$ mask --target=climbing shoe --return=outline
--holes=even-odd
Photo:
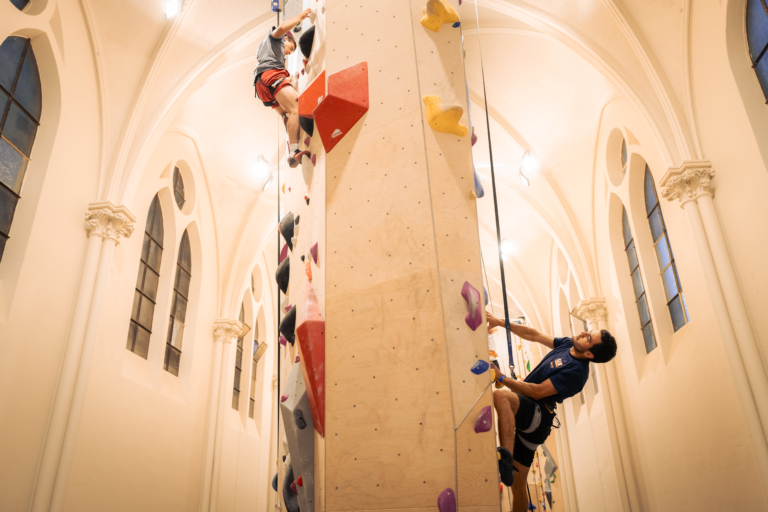
[[[307,156],[311,153],[308,151],[301,151],[297,149],[293,153],[293,154],[289,156],[288,160],[288,164],[290,168],[296,168],[300,164],[302,156],[308,155]]]
[[[514,481],[514,468],[512,455],[509,450],[503,447],[498,447],[497,452],[499,471],[502,483],[508,487],[511,487]]]

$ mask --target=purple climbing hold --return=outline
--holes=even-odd
[[[468,310],[469,311],[465,319],[468,326],[474,331],[482,324],[483,318],[479,291],[473,287],[468,281],[465,281],[461,293],[467,304]]]
[[[311,141],[310,137],[306,137],[304,141],[304,144],[307,146],[309,146]]]
[[[489,362],[482,360],[478,360],[471,368],[472,373],[479,375],[484,373],[488,370],[489,366]]]
[[[473,147],[476,143],[478,139],[477,135],[475,134],[474,127],[472,129],[471,140],[471,144]]]
[[[279,341],[280,345],[285,346],[286,346],[287,342],[287,339],[281,334]]]
[[[284,393],[281,397],[281,402],[285,402],[289,397],[289,395],[288,393]]]
[[[291,304],[287,304],[289,305],[285,307],[285,311],[287,312],[291,310],[292,306]]]
[[[298,354],[295,359],[295,363],[301,362],[300,361],[300,357]]]
[[[311,157],[311,161],[313,165],[313,166],[317,164],[316,163],[317,158],[316,154],[313,154]]]
[[[282,263],[285,258],[287,257],[288,253],[288,245],[286,244],[284,244],[280,254],[279,263]]]
[[[439,512],[456,512],[457,508],[455,492],[450,488],[448,488],[441,492],[437,500]]]
[[[299,494],[298,493],[295,481],[290,484],[290,488],[295,494]]]
[[[316,264],[317,264],[318,254],[318,243],[315,243],[310,249],[310,253],[315,263]]]
[[[476,423],[474,429],[476,433],[480,433],[487,432],[491,430],[492,424],[492,417],[491,406],[485,406],[481,411],[477,418]]]

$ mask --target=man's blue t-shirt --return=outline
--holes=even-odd
[[[554,349],[550,351],[526,378],[525,382],[540,384],[550,379],[557,393],[539,400],[539,402],[549,404],[555,402],[562,403],[564,399],[574,396],[582,390],[589,378],[589,359],[577,359],[571,355],[570,350],[573,345],[571,337],[554,338]]]

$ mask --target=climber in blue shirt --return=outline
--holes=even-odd
[[[498,376],[497,381],[511,390],[498,390],[494,392],[494,403],[497,413],[501,446],[498,450],[500,457],[499,465],[502,483],[513,488],[513,512],[525,511],[528,501],[526,494],[527,475],[538,445],[543,444],[550,433],[555,415],[556,404],[581,392],[589,377],[589,362],[604,363],[613,359],[617,350],[616,339],[605,329],[581,333],[573,338],[568,337],[554,338],[541,333],[535,329],[511,323],[487,313],[488,328],[509,326],[512,333],[525,340],[539,343],[551,349],[523,382],[503,375]],[[520,472],[516,479],[514,471]]]

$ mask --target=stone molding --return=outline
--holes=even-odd
[[[607,306],[605,298],[593,298],[591,299],[584,299],[579,302],[575,309],[575,313],[577,317],[585,319],[590,323],[590,328],[594,329],[598,327],[599,323],[607,323]]]
[[[119,245],[120,237],[129,238],[133,233],[137,219],[125,206],[116,206],[109,202],[91,203],[85,214],[85,218],[86,230],[89,236],[99,236],[104,239],[112,239]]]
[[[670,168],[667,173],[663,176],[659,184],[660,185],[663,197],[670,201],[679,200],[682,206],[689,201],[694,201],[703,196],[712,196],[713,192],[711,180],[715,177],[715,170],[713,169],[710,161],[687,161],[677,168]]]
[[[218,342],[227,343],[235,342],[240,337],[247,331],[247,326],[236,320],[224,319],[218,319],[214,321],[214,341]]]

